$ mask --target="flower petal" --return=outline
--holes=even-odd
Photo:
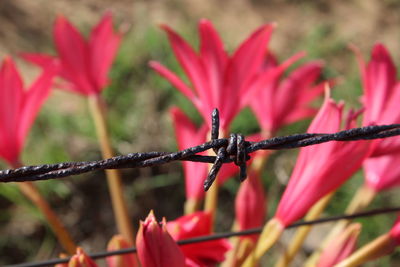
[[[112,20],[112,16],[110,12],[109,12],[104,15],[102,19],[94,29],[91,33],[89,41],[90,61],[90,67],[92,80],[96,83],[96,89],[100,92],[108,83],[108,74],[109,70],[117,52],[117,50],[121,41],[121,35],[114,33],[113,29]]]
[[[258,29],[248,38],[247,38],[235,52],[227,67],[225,78],[224,86],[222,94],[225,95],[229,95],[229,99],[239,99],[239,96],[245,95],[247,90],[249,90],[252,80],[262,67],[267,51],[267,45],[275,25],[276,24],[265,24]],[[221,127],[225,128],[230,121],[231,121],[238,111],[241,104],[239,104],[235,101],[228,101],[223,105],[223,109],[220,110],[221,116],[225,120],[221,120]]]
[[[169,27],[165,25],[160,26],[165,30],[168,35],[169,40],[173,50],[179,62],[189,78],[198,96],[201,100],[203,104],[202,109],[203,110],[199,110],[206,121],[210,121],[209,117],[213,109],[206,105],[206,103],[212,103],[212,100],[210,88],[206,78],[206,74],[204,69],[200,61],[198,56],[193,49],[189,46],[185,40],[184,40]]]
[[[38,79],[31,85],[29,89],[25,94],[24,101],[19,121],[18,141],[21,147],[23,143],[29,130],[41,107],[50,94],[53,78],[55,74],[54,70],[50,68],[46,68]]]
[[[161,64],[155,61],[150,61],[149,66],[166,79],[174,86],[193,103],[194,103],[196,107],[200,107],[200,104],[197,98],[191,89],[177,76],[171,71]]]
[[[370,158],[364,161],[363,165],[365,173],[365,178],[367,185],[371,188],[376,192],[378,192],[392,188],[400,186],[400,170],[398,167],[400,163],[400,153],[395,153],[391,154],[378,157]]]
[[[17,160],[22,147],[20,142],[18,142],[18,132],[21,107],[22,107],[24,99],[23,85],[22,80],[11,57],[6,57],[4,60],[0,70],[0,114],[1,118],[0,123],[0,156],[12,163]]]
[[[223,81],[228,57],[224,50],[223,44],[219,37],[218,33],[216,31],[210,21],[204,19],[199,22],[200,46],[200,58],[205,68],[211,93],[212,100],[210,104],[216,107],[222,106],[221,102],[224,97],[223,91],[219,89],[223,88]]]
[[[83,38],[77,30],[68,22],[66,18],[59,16],[56,21],[54,31],[54,40],[63,69],[67,78],[75,83],[79,89],[81,93],[88,95],[97,93],[97,89],[93,87],[93,81],[91,81],[90,76],[89,55],[88,46]]]
[[[382,44],[376,44],[373,49],[370,61],[366,67],[366,76],[365,99],[366,113],[364,119],[364,124],[368,124],[372,122],[377,122],[381,119],[382,112],[385,108],[386,102],[391,98],[396,80],[396,68],[388,51]]]
[[[208,128],[205,124],[198,130],[190,120],[182,111],[175,107],[170,110],[173,121],[179,149],[182,150],[205,142]],[[204,182],[207,176],[208,169],[207,165],[199,163],[193,162],[185,161],[182,162],[184,170],[186,193],[187,199],[194,199],[198,200],[203,198],[205,193],[203,187]]]

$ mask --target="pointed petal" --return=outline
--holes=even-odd
[[[366,64],[363,57],[361,52],[359,48],[353,44],[351,44],[350,43],[349,48],[355,55],[359,66],[363,87],[365,91],[364,91],[366,95],[370,94],[370,93],[367,89],[367,83]]]
[[[352,142],[332,142],[315,146],[302,148],[299,155],[288,185],[278,206],[276,217],[282,224],[287,225],[299,219],[320,199],[327,194],[335,190],[341,185],[357,171],[366,157],[368,157],[371,151],[371,141],[354,141]],[[326,133],[337,132],[340,128],[343,105],[335,103],[327,96],[324,104],[309,127],[308,132],[319,133]]]
[[[393,154],[381,156],[379,157],[369,158],[364,161],[363,166],[364,166],[365,178],[367,185],[375,191],[378,192],[400,186],[400,171],[398,167],[400,163],[400,153],[393,153]]]
[[[239,88],[246,84],[247,81],[259,70],[262,65],[264,61],[265,56],[267,52],[267,47],[270,37],[275,26],[275,24],[266,24],[257,29],[250,37],[245,40],[235,52],[232,58],[230,66],[230,71],[227,78],[230,83],[232,88]],[[241,89],[245,91],[245,88]]]
[[[70,79],[69,73],[63,67],[61,63],[59,58],[50,55],[44,54],[26,53],[22,53],[20,56],[25,60],[38,66],[42,68],[43,69],[51,68],[52,70],[56,72],[57,76],[59,76],[64,79],[63,83],[69,83],[68,88],[69,91],[73,87],[75,87],[72,91],[78,92],[79,94],[79,90],[71,82],[66,81]],[[65,86],[60,86],[62,87],[57,87],[59,88],[66,89]]]
[[[236,196],[235,203],[235,208],[236,220],[239,225],[239,230],[244,230],[257,227],[261,227],[263,225],[266,213],[267,208],[266,203],[265,193],[261,182],[261,178],[258,173],[250,170],[249,176],[245,181],[241,183],[240,187]],[[245,236],[252,238],[255,243],[258,235],[254,235],[252,236]]]
[[[138,266],[136,259],[135,254],[131,253],[129,254],[125,254],[110,256],[106,258],[107,263],[108,267],[134,267]],[[132,244],[130,244],[120,235],[116,235],[112,237],[107,246],[107,251],[112,251],[130,248],[132,247]]]
[[[361,223],[352,223],[343,230],[324,250],[321,256],[317,267],[329,267],[333,266],[349,256],[355,250],[358,237],[360,233],[361,229]]]
[[[240,99],[240,95],[245,95],[254,77],[262,67],[267,50],[267,46],[274,26],[274,24],[266,24],[257,29],[249,38],[245,40],[235,52],[227,67],[225,79],[225,87],[222,93],[224,95],[229,95],[230,99]],[[225,128],[233,118],[237,114],[241,107],[236,101],[227,101],[220,110],[221,118],[225,118],[221,123],[223,128]]]
[[[103,17],[96,27],[95,27],[91,33],[89,41],[90,61],[90,65],[91,75],[93,80],[96,84],[96,89],[99,90],[103,89],[108,83],[108,74],[109,70],[117,52],[117,50],[121,41],[121,34],[116,34],[113,30],[112,17],[111,13],[107,12]]]
[[[92,81],[90,80],[89,61],[89,56],[88,45],[80,34],[64,17],[60,16],[56,21],[54,31],[54,40],[63,69],[69,80],[73,81],[77,86],[82,94],[88,95],[97,93],[99,91],[94,86]]]
[[[276,67],[267,69],[260,74],[256,78],[252,83],[247,95],[245,94],[243,98],[244,104],[248,103],[256,116],[263,130],[274,133],[279,127],[279,123],[275,119],[275,96],[279,86],[280,78],[285,71],[296,61],[303,57],[305,53],[301,52],[291,57]]]
[[[322,95],[326,86],[330,86],[328,87],[331,88],[335,85],[336,81],[337,80],[331,79],[329,80],[325,80],[322,82],[312,87],[313,86],[308,87],[307,89],[307,93],[306,93],[303,95],[301,95],[299,100],[298,101],[299,105],[307,105],[314,100],[319,96]]]
[[[385,108],[386,103],[391,97],[396,80],[396,68],[390,55],[386,48],[381,43],[374,46],[372,53],[371,59],[366,68],[366,104],[365,102],[366,110],[366,120],[364,123],[378,122],[381,117],[381,113]]]
[[[309,118],[315,115],[318,111],[317,109],[313,108],[304,107],[304,108],[299,109],[294,112],[289,113],[282,121],[282,125],[289,124],[305,119]]]
[[[19,143],[17,138],[18,134],[18,127],[21,109],[23,102],[23,84],[20,76],[12,59],[8,57],[4,59],[4,60],[0,70],[0,138],[0,156],[12,163],[17,159],[21,150],[21,144]]]
[[[191,89],[177,76],[174,73],[158,62],[154,61],[150,61],[149,64],[152,69],[153,69],[160,75],[166,79],[184,95],[196,106],[199,105],[197,98]]]
[[[192,84],[199,98],[204,106],[200,111],[206,121],[209,121],[209,117],[212,111],[212,110],[206,103],[212,106],[212,99],[209,85],[207,82],[205,71],[200,61],[198,56],[192,48],[188,44],[188,43],[177,34],[169,27],[165,25],[161,25],[162,29],[167,33],[171,45],[177,59],[186,73]]]
[[[160,223],[158,223],[153,213],[151,211],[150,213],[144,222],[140,222],[140,227],[136,239],[137,253],[142,266],[151,267],[163,267],[172,266],[183,267],[185,262],[183,253],[182,252],[167,230],[165,220]]]
[[[218,239],[220,240],[209,241],[193,244],[189,244],[180,247],[187,260],[188,260],[192,263],[196,263],[196,265],[188,265],[191,266],[200,266],[204,267],[208,266],[212,266],[224,260],[224,255],[231,247],[230,243],[225,239]],[[211,217],[209,213],[203,211],[199,211],[188,215],[182,216],[175,220],[167,223],[167,228],[175,240],[187,239],[202,236],[210,235],[212,227]]]
[[[55,73],[52,69],[46,68],[41,75],[31,86],[27,92],[25,92],[25,96],[23,105],[20,116],[19,123],[18,140],[22,147],[22,145],[30,128],[40,109],[44,102],[47,98],[49,96],[53,78]]]
[[[42,68],[46,68],[53,65],[57,65],[57,61],[58,61],[56,57],[44,54],[34,53],[22,53],[20,56],[25,60],[38,66]]]
[[[199,22],[200,46],[200,58],[205,68],[204,68],[207,75],[211,92],[211,96],[214,104],[221,103],[223,96],[222,92],[225,69],[227,63],[228,57],[224,50],[223,44],[219,37],[218,33],[216,31],[210,21],[204,19]]]
[[[300,102],[300,99],[304,97],[311,90],[309,90],[312,85],[317,79],[320,76],[322,68],[322,62],[311,62],[301,66],[295,70],[283,81],[281,86],[278,89],[274,98],[274,119],[277,125],[282,125],[286,121],[285,117],[292,113],[298,113],[296,112],[305,113],[301,110],[303,107]],[[294,114],[292,117],[296,117]]]
[[[83,249],[78,247],[77,250],[76,254],[72,256],[68,264],[68,267],[98,267],[98,266],[83,250]]]
[[[189,147],[195,146],[206,141],[206,137],[208,129],[207,125],[203,125],[199,130],[195,126],[185,114],[177,108],[172,108],[170,112],[173,119],[174,126],[177,139],[178,147],[180,150],[185,149]],[[208,170],[207,165],[199,163],[193,162],[184,161],[182,162],[184,170],[185,181],[186,191],[186,195],[187,199],[194,199],[198,200],[203,198],[205,193],[204,192],[203,185],[206,178]]]

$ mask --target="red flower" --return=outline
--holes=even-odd
[[[133,267],[138,266],[137,262],[133,253],[129,254],[124,254],[112,256],[110,256],[106,258],[107,264],[109,267]],[[108,251],[112,251],[119,250],[132,247],[122,236],[123,235],[115,235],[109,242],[107,248]]]
[[[391,230],[390,231],[390,235],[391,237],[395,242],[398,247],[400,244],[400,216],[399,216],[393,226]]]
[[[284,227],[301,218],[318,200],[327,194],[335,190],[353,175],[352,174],[360,168],[363,160],[370,154],[371,142],[367,141],[355,141],[351,142],[331,142],[303,148],[301,149],[294,169],[289,182],[279,204],[275,217],[281,222]],[[333,133],[339,131],[342,123],[343,104],[337,104],[327,96],[323,105],[311,124],[308,130],[309,133]],[[356,116],[350,112],[345,128],[351,128],[355,126],[354,120]]]
[[[224,260],[224,255],[231,247],[230,243],[224,239],[216,240],[184,245],[180,247],[186,259],[186,266],[205,266],[212,266]],[[179,240],[192,238],[202,236],[210,235],[212,227],[211,216],[209,213],[199,211],[189,215],[183,216],[173,221],[167,222],[167,227],[168,231],[175,240]]]
[[[266,201],[265,194],[261,180],[260,175],[254,171],[250,171],[246,180],[241,184],[236,197],[235,203],[235,207],[236,221],[238,222],[239,230],[245,230],[249,229],[263,226],[264,221],[267,207],[266,206]],[[258,235],[252,235],[251,237],[255,243]]]
[[[0,110],[0,156],[10,164],[13,165],[18,162],[20,154],[29,130],[42,105],[49,95],[54,72],[49,69],[43,72],[37,80],[25,91],[23,82],[12,59],[8,57],[3,62],[0,71],[0,97],[1,101]]]
[[[257,74],[263,62],[267,51],[266,47],[275,24],[263,25],[258,29],[246,40],[239,47],[231,57],[225,51],[222,42],[212,24],[207,20],[202,19],[199,23],[200,48],[198,53],[193,50],[187,42],[166,25],[161,26],[168,35],[173,50],[178,61],[182,67],[190,81],[191,87],[188,85],[172,72],[158,62],[150,62],[152,68],[165,78],[190,100],[198,110],[209,126],[211,122],[210,116],[214,108],[218,108],[220,112],[221,126],[223,130],[227,130],[231,121],[238,112],[242,109],[245,104],[243,100],[249,92],[250,87],[249,85]]]
[[[25,59],[44,68],[53,65],[57,66],[59,71],[59,75],[68,82],[60,84],[60,87],[85,95],[99,94],[109,82],[107,76],[121,40],[121,36],[113,31],[111,14],[107,13],[92,31],[87,42],[84,38],[77,30],[65,17],[59,16],[56,20],[53,34],[58,56],[56,57],[40,54],[22,54]]]
[[[179,108],[172,108],[170,112],[173,120],[179,151],[193,146],[195,146],[205,142],[208,129],[205,124],[198,129],[190,120]],[[186,194],[186,199],[202,199],[204,195],[203,183],[207,176],[208,168],[206,164],[200,164],[195,162],[186,161],[182,162],[184,171]],[[206,154],[206,152],[199,154]]]
[[[316,109],[309,107],[309,103],[324,92],[324,83],[315,84],[322,71],[322,62],[316,61],[304,64],[291,72],[286,78],[281,78],[285,71],[297,60],[304,55],[299,53],[280,64],[278,63],[273,55],[269,54],[266,58],[265,63],[256,80],[252,83],[253,93],[248,99],[249,104],[257,118],[263,131],[272,135],[282,126],[312,116],[317,113]]]
[[[183,253],[167,231],[165,219],[160,223],[157,222],[153,212],[150,213],[143,223],[141,220],[139,230],[137,234],[136,241],[137,252],[140,262],[143,267],[162,267],[177,266],[175,267],[185,266],[185,261]]]
[[[392,154],[369,158],[365,160],[363,164],[365,175],[365,184],[375,192],[380,192],[380,191],[389,189],[400,185],[400,170],[398,167],[400,164],[400,153],[390,153]]]
[[[372,51],[370,60],[366,65],[359,51],[356,47],[352,47],[356,54],[358,59],[361,73],[364,92],[362,100],[365,110],[363,125],[380,124],[389,124],[400,123],[400,112],[398,112],[398,104],[400,101],[400,84],[396,77],[397,70],[389,53],[383,44],[376,44]],[[372,152],[372,156],[377,156],[398,151],[400,150],[400,138],[386,138],[376,142],[376,146]]]
[[[400,244],[400,217],[398,217],[394,225],[391,230],[387,233],[380,236],[374,240],[368,243],[349,256],[349,257],[341,262],[335,266],[341,267],[350,266],[360,266],[365,263],[372,260],[391,254]]]
[[[357,240],[361,230],[361,223],[354,223],[350,225],[329,244],[323,251],[319,261],[317,267],[331,267],[338,263],[352,254],[356,247]]]
[[[199,129],[194,125],[186,115],[177,107],[173,107],[170,111],[173,121],[179,150],[181,150],[201,144],[206,142],[208,128],[204,123]],[[186,199],[197,199],[195,200],[203,199],[205,194],[203,185],[208,173],[208,166],[205,164],[187,161],[182,161],[185,179],[186,193]],[[232,163],[223,165],[218,175],[218,181],[220,185],[238,172],[238,167]],[[262,137],[258,135],[249,136],[246,140],[253,141],[259,141]],[[199,154],[206,155],[207,151]]]
[[[82,248],[78,247],[75,255],[71,257],[71,258],[68,264],[68,267],[98,267],[98,265],[84,252]]]

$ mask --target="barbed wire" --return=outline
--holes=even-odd
[[[219,170],[223,164],[234,162],[240,169],[239,180],[243,181],[246,177],[246,163],[250,158],[250,154],[259,150],[271,150],[292,149],[334,141],[348,141],[369,140],[390,137],[400,135],[400,124],[382,125],[369,126],[351,129],[329,134],[323,133],[305,133],[279,137],[275,137],[257,142],[247,142],[242,134],[230,134],[230,138],[219,138],[219,112],[215,108],[212,114],[211,141],[176,152],[159,152],[135,153],[117,156],[103,160],[75,162],[68,162],[30,166],[0,171],[0,183],[35,181],[64,178],[68,176],[77,175],[97,170],[147,167],[164,164],[174,161],[189,161],[213,164],[204,183],[204,189],[208,190],[217,176]],[[322,223],[344,219],[352,219],[380,214],[400,211],[400,207],[375,210],[349,215],[343,215],[292,224],[288,228]],[[243,231],[220,233],[177,241],[179,245],[189,244],[236,236],[256,234],[262,232],[260,227]],[[61,263],[67,263],[70,258],[63,258],[40,262],[9,265],[15,267],[33,267],[48,266]],[[127,249],[89,254],[93,259],[103,258],[109,256],[136,252],[136,248],[132,247]],[[213,148],[217,156],[206,156],[197,154]]]
[[[347,220],[378,215],[392,213],[396,212],[400,212],[400,207],[395,207],[391,208],[376,209],[368,211],[360,212],[349,215],[332,216],[324,218],[308,221],[303,221],[294,223],[286,227],[285,230],[287,229],[294,228],[307,225],[313,225],[336,221],[339,220]],[[261,233],[262,227],[239,231],[225,232],[191,238],[190,239],[178,240],[177,243],[180,246],[197,243],[204,242],[226,238],[256,234]],[[68,263],[70,256],[65,258],[61,258],[46,260],[47,261],[25,263],[10,265],[5,266],[7,267],[37,267],[52,266],[56,264]],[[87,255],[93,259],[99,259],[111,256],[133,253],[137,252],[136,247],[127,248],[111,251],[100,252]]]
[[[176,152],[161,152],[131,153],[126,155],[122,155],[102,160],[77,162],[66,162],[54,164],[47,164],[32,166],[25,166],[20,168],[4,170],[0,171],[0,182],[4,183],[9,182],[17,182],[36,181],[63,178],[69,176],[81,174],[97,170],[147,167],[164,164],[174,161],[189,161],[207,163],[214,163],[204,183],[204,189],[207,191],[212,184],[222,164],[234,162],[240,169],[240,180],[243,181],[246,177],[246,161],[250,159],[249,154],[259,150],[272,150],[291,149],[324,143],[332,141],[346,141],[369,140],[390,137],[400,135],[400,124],[382,125],[369,126],[351,129],[329,134],[323,133],[305,133],[279,137],[275,137],[257,142],[247,142],[241,134],[231,134],[229,138],[218,138],[219,134],[219,117],[218,110],[215,108],[212,114],[211,137],[211,141]],[[216,156],[206,156],[197,154],[212,149],[216,152]]]

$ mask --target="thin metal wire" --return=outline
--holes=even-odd
[[[334,216],[310,221],[303,221],[299,222],[289,225],[286,229],[294,228],[307,225],[312,225],[325,223],[345,219],[349,220],[353,219],[397,212],[400,212],[400,207],[394,207],[392,208],[376,209],[368,211],[356,213],[355,214]],[[181,246],[184,245],[197,243],[204,242],[226,238],[237,236],[242,236],[256,234],[260,233],[262,230],[261,226],[260,228],[254,228],[242,231],[230,232],[216,233],[211,235],[203,236],[182,240],[178,240],[177,244]],[[56,264],[67,263],[70,259],[68,256],[67,258],[53,259],[48,260],[39,262],[17,264],[13,265],[7,265],[7,267],[37,267],[52,266]],[[92,259],[100,259],[105,257],[125,254],[137,252],[135,247],[128,248],[112,251],[103,252],[88,254]]]
[[[32,166],[27,166],[19,168],[0,171],[0,182],[15,182],[34,181],[63,178],[67,176],[76,175],[96,170],[146,167],[164,164],[174,161],[190,161],[208,163],[214,163],[204,184],[205,191],[211,186],[222,164],[233,162],[240,168],[240,181],[244,180],[246,176],[246,161],[250,159],[249,154],[259,150],[270,150],[291,149],[333,141],[346,141],[369,140],[400,135],[400,124],[370,126],[341,131],[333,134],[315,133],[306,133],[268,139],[258,142],[247,142],[241,134],[231,134],[229,138],[219,138],[219,114],[217,108],[212,112],[211,141],[190,148],[175,152],[162,152],[132,153],[98,161],[70,162]],[[392,212],[400,212],[400,207],[363,212],[351,215],[338,216],[292,224],[288,228],[328,222],[343,219],[351,219]],[[260,233],[261,228],[255,228],[244,231],[221,233],[177,241],[179,245],[191,244],[235,236],[247,235]],[[15,267],[31,267],[48,266],[68,262],[69,258],[56,259],[40,262],[9,265]],[[102,252],[89,255],[94,259],[103,258],[108,256],[136,252],[136,247],[109,252]],[[196,154],[213,148],[217,156],[205,156]]]
[[[246,171],[246,164],[242,163],[244,158],[246,162],[250,158],[249,154],[259,150],[272,150],[291,149],[313,145],[331,141],[346,141],[369,140],[400,135],[400,124],[366,126],[368,127],[355,128],[330,134],[318,133],[309,133],[297,134],[281,137],[276,137],[257,142],[253,142],[245,141],[241,134],[232,134],[230,138],[218,138],[218,132],[219,124],[218,111],[215,109],[212,115],[212,140],[194,147],[175,152],[160,152],[134,153],[118,156],[103,160],[80,162],[69,162],[31,166],[27,166],[16,169],[11,169],[0,171],[0,182],[16,182],[35,181],[61,178],[84,173],[96,170],[130,168],[147,167],[164,164],[174,161],[193,161],[214,164],[204,184],[206,191],[211,185],[222,164],[231,162],[235,162],[240,168],[241,180],[244,180]],[[196,154],[211,149],[217,152],[217,156],[205,156]],[[235,149],[227,149],[233,147]]]

